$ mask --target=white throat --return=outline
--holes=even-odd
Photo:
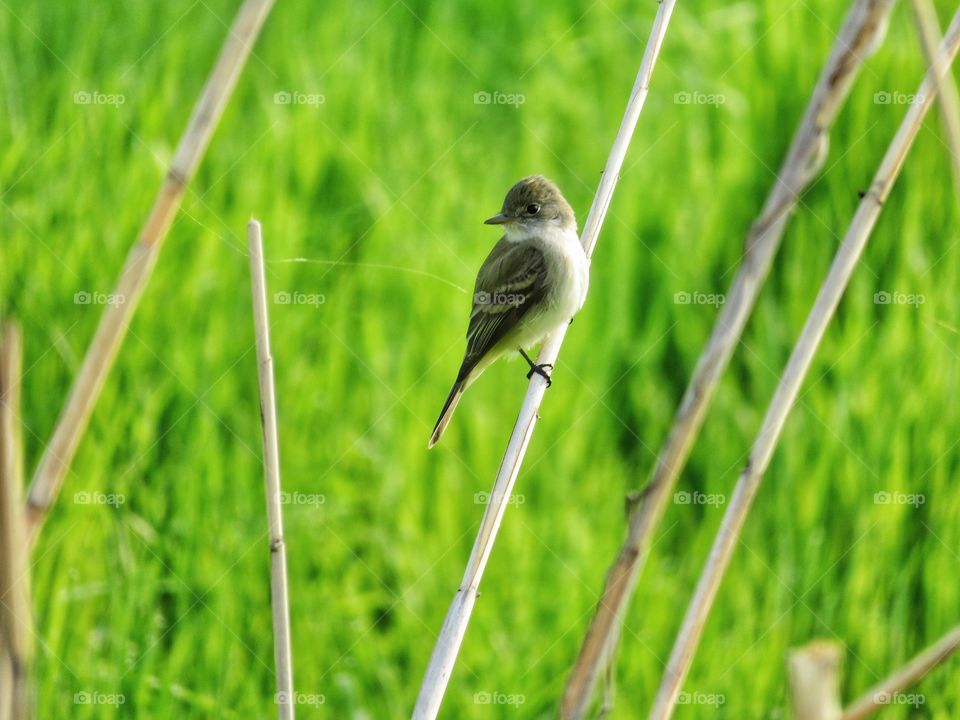
[[[557,223],[547,221],[529,224],[511,223],[504,226],[504,235],[509,242],[521,242],[536,238],[544,239],[548,237],[558,236],[564,234],[563,228]]]

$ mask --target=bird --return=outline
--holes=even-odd
[[[502,226],[504,234],[485,259],[477,275],[466,337],[467,345],[461,366],[429,440],[428,448],[434,447],[445,431],[464,392],[494,361],[509,353],[518,352],[529,364],[528,380],[534,372],[542,376],[550,387],[552,364],[535,364],[526,352],[563,324],[568,323],[584,304],[589,284],[589,260],[579,240],[574,211],[555,184],[540,174],[521,179],[507,191],[500,213],[484,221],[488,225]]]

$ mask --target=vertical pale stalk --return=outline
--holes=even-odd
[[[792,720],[840,720],[842,713],[839,690],[842,652],[839,643],[820,640],[811,643],[790,653],[788,663],[791,696]]]
[[[648,554],[654,530],[661,521],[720,378],[735,348],[778,248],[788,217],[801,194],[825,161],[829,132],[863,62],[881,41],[893,0],[855,0],[823,69],[776,180],[746,239],[744,261],[732,284],[708,342],[699,359],[674,420],[674,424],[660,452],[652,478],[630,518],[627,537],[606,578],[604,591],[567,684],[560,715],[565,720],[579,720],[587,710],[597,681],[616,646],[623,617]]]
[[[262,428],[264,472],[271,561],[271,604],[273,619],[275,664],[276,668],[276,700],[279,720],[292,720],[294,716],[295,695],[293,690],[288,588],[285,546],[283,532],[277,418],[273,361],[271,353],[264,258],[260,223],[252,219],[248,224],[248,237],[259,388]]]
[[[22,500],[23,473],[22,468],[22,447],[19,416],[21,369],[21,339],[18,326],[10,324],[2,328],[0,336],[0,676],[0,720],[25,720],[33,715],[30,693],[29,670],[33,654],[30,599],[29,549],[24,524],[25,515]]]
[[[478,595],[479,584],[534,428],[546,385],[545,380],[535,373],[531,380],[498,472],[464,576],[446,616],[424,677],[413,714],[415,720],[433,720],[437,715]],[[634,86],[622,121],[608,158],[599,187],[584,226],[581,241],[588,258],[592,255],[603,221],[611,200],[627,150],[648,92],[651,76],[677,0],[660,0],[658,9]],[[544,341],[537,359],[538,363],[555,364],[567,328],[564,324]]]
[[[850,706],[842,716],[842,720],[862,720],[875,712],[888,706],[894,694],[903,691],[919,681],[930,671],[960,649],[960,625],[952,629],[936,643],[925,650],[904,666],[874,686]]]
[[[739,478],[676,640],[650,715],[651,720],[664,720],[671,716],[681,687],[688,672],[710,610],[741,533],[747,514],[768,466],[778,439],[820,342],[864,249],[886,199],[935,96],[937,81],[934,71],[929,71],[918,90],[916,103],[910,106],[874,177],[869,190],[862,199],[822,286],[769,405],[745,468]],[[960,46],[960,9],[951,23],[945,40],[938,51],[939,67],[948,68]]]
[[[925,57],[938,78],[938,105],[951,158],[951,169],[953,173],[955,191],[960,199],[960,99],[957,88],[952,76],[935,65],[938,61],[936,49],[941,37],[941,33],[935,9],[931,0],[913,0],[912,7]]]
[[[142,294],[149,280],[168,230],[179,206],[186,186],[193,176],[225,107],[256,38],[275,0],[246,0],[236,16],[213,70],[197,103],[148,217],[137,241],[131,249],[113,293],[123,298],[125,302],[106,306],[79,373],[31,483],[27,503],[27,521],[31,544],[35,540],[50,508],[56,499],[92,412]]]

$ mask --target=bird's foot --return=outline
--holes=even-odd
[[[548,363],[544,364],[531,364],[530,369],[526,376],[527,379],[530,379],[534,373],[539,375],[545,379],[548,389],[552,384],[551,374],[547,370],[552,370],[554,366],[551,364]]]
[[[530,369],[526,376],[527,379],[530,379],[534,373],[539,375],[546,380],[548,389],[552,383],[551,375],[547,371],[547,369],[552,370],[554,366],[548,363],[540,364],[534,363],[522,348],[518,348],[520,354],[528,364]]]

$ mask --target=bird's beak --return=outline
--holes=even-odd
[[[484,224],[493,225],[500,225],[505,224],[510,222],[514,219],[502,213],[500,213],[484,221]]]

